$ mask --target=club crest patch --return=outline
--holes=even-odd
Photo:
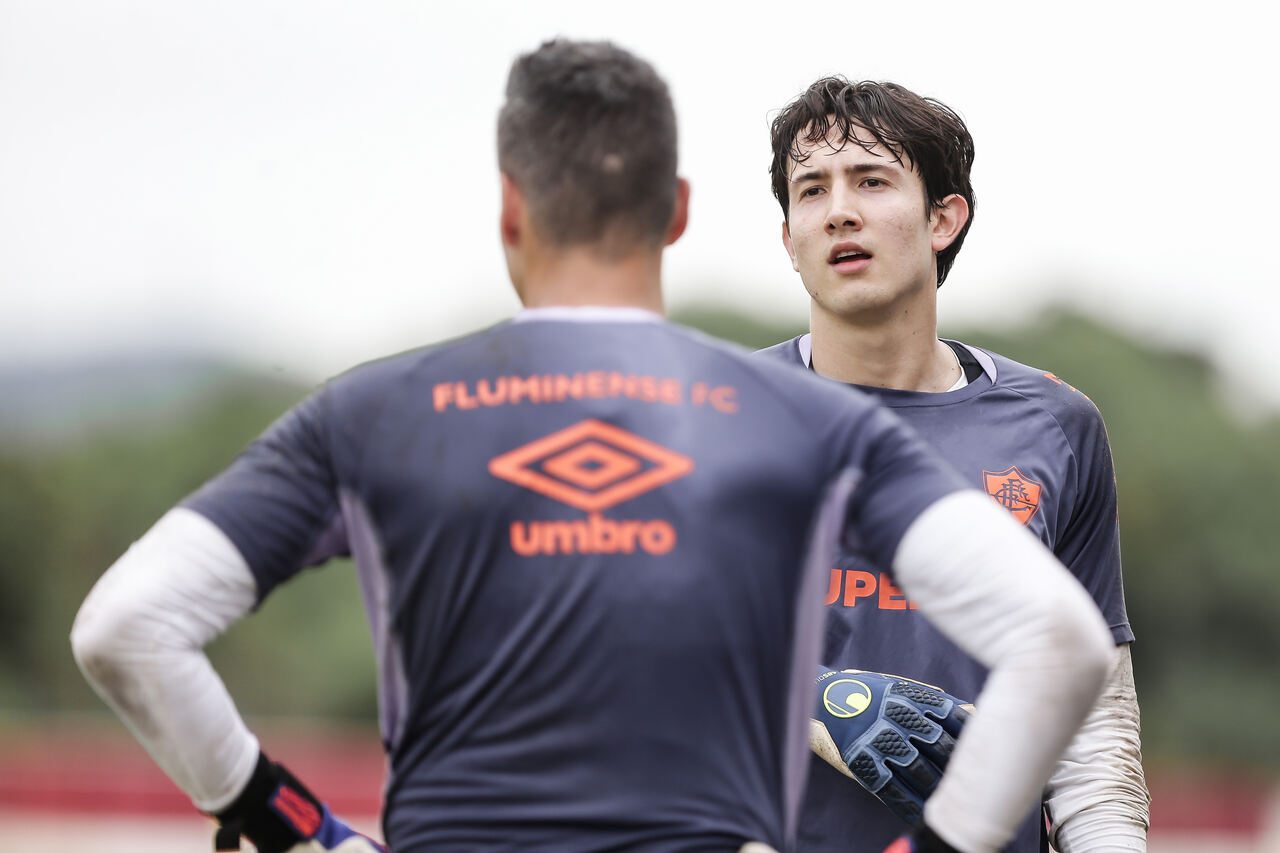
[[[1002,472],[983,471],[983,482],[985,491],[1016,518],[1024,526],[1028,524],[1038,510],[1043,489],[1042,484],[1028,478],[1014,465]]]

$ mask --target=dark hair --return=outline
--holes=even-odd
[[[846,144],[852,142],[870,150],[872,144],[859,143],[855,135],[858,128],[866,131],[901,164],[905,156],[923,181],[927,209],[941,208],[944,197],[957,193],[969,203],[969,218],[950,245],[937,254],[938,286],[944,281],[973,221],[975,198],[969,175],[975,154],[973,140],[962,118],[951,109],[935,99],[922,97],[895,83],[866,81],[852,83],[841,77],[820,78],[778,114],[771,125],[772,151],[771,177],[773,192],[784,212],[789,217],[788,180],[792,163],[803,163],[807,158],[802,149],[827,139],[833,126]]]
[[[648,63],[609,43],[553,40],[513,62],[497,124],[499,168],[523,190],[538,234],[556,247],[599,244],[611,253],[627,252],[637,244],[660,247],[671,223],[677,183],[677,145],[674,109],[667,86]]]

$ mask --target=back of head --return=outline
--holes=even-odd
[[[773,191],[786,217],[789,213],[788,179],[794,164],[805,161],[804,148],[825,141],[832,130],[847,143],[859,144],[855,130],[865,130],[899,161],[908,160],[923,182],[928,212],[939,206],[948,195],[959,194],[969,205],[969,218],[951,244],[937,255],[938,282],[941,286],[962,244],[973,219],[975,199],[969,176],[975,154],[973,140],[962,118],[939,100],[923,97],[895,83],[866,81],[852,83],[839,76],[820,78],[781,111],[771,126],[772,148],[771,178]]]
[[[610,254],[623,254],[638,247],[660,248],[671,222],[677,183],[676,125],[673,105],[666,85],[649,64],[610,43],[553,40],[518,58],[512,67],[498,121],[499,167],[523,192],[540,238],[558,248],[593,245]]]

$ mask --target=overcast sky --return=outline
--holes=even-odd
[[[0,0],[0,363],[11,366],[111,352],[186,349],[223,354],[316,381],[359,361],[469,330],[516,310],[498,248],[494,122],[510,60],[552,35],[611,39],[651,60],[672,87],[681,126],[681,168],[694,187],[691,227],[667,257],[669,303],[720,300],[751,314],[804,320],[808,304],[779,240],[781,214],[769,192],[767,127],[773,112],[822,74],[894,80],[953,105],[967,120],[977,142],[975,225],[940,298],[943,323],[1007,325],[1055,302],[1076,306],[1127,330],[1207,352],[1236,382],[1280,406],[1280,379],[1272,333],[1280,314],[1280,283],[1269,214],[1280,194],[1274,157],[1280,64],[1265,3],[1068,3],[772,3],[430,2]]]

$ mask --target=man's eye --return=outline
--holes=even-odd
[[[801,197],[812,197],[817,195],[822,192],[822,187],[813,186],[805,189],[801,192]]]
[[[865,187],[874,189],[883,187],[885,184],[881,179],[875,178],[866,178],[863,183]]]

